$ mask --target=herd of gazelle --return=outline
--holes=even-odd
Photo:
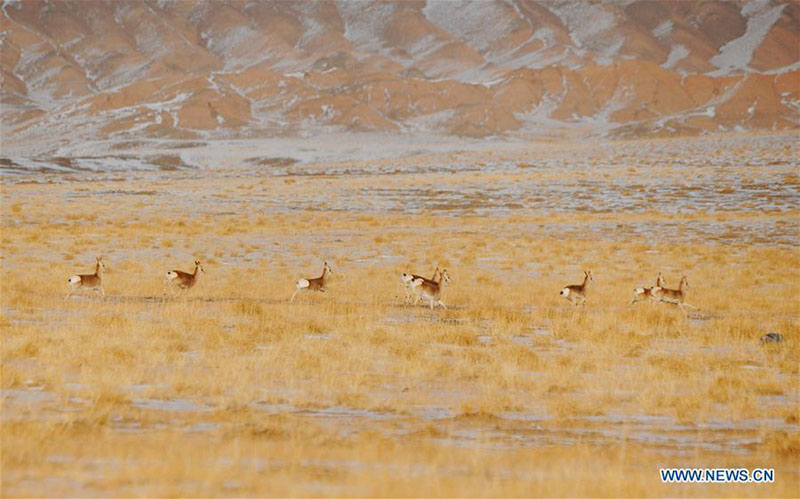
[[[406,289],[406,302],[422,299],[427,301],[431,309],[437,306],[447,309],[442,297],[445,286],[451,282],[447,269],[436,268],[430,278],[405,272],[400,277]],[[666,303],[676,305],[686,313],[686,308],[698,308],[685,302],[686,292],[689,286],[687,277],[683,276],[677,289],[667,288],[665,279],[659,271],[654,287],[636,287],[631,305],[641,301]],[[105,265],[101,257],[96,257],[94,274],[75,274],[68,278],[69,291],[65,299],[80,289],[94,290],[105,296],[102,282]],[[177,290],[187,291],[195,285],[201,273],[206,273],[200,262],[196,260],[193,273],[177,270],[166,271],[165,284],[170,285],[173,293]],[[325,292],[328,279],[334,273],[326,260],[321,275],[315,278],[302,278],[296,281],[295,290],[290,299],[290,303],[294,301],[297,294],[302,291],[312,291]],[[560,291],[560,295],[575,305],[586,305],[589,285],[593,280],[592,271],[584,271],[583,283],[566,286]]]

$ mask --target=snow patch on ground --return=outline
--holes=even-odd
[[[8,15],[7,10],[6,12],[7,7],[12,7],[18,10],[22,9],[21,8],[21,0],[2,0],[2,7],[1,7],[5,15],[8,17]]]
[[[666,37],[671,34],[671,33],[674,28],[674,24],[670,19],[661,23],[653,29],[652,34],[657,38],[661,39]]]
[[[218,56],[224,63],[224,69],[227,71],[259,64],[276,56],[275,50],[267,46],[265,37],[261,33],[247,25],[244,25],[219,33],[208,31],[202,31],[201,37],[210,51]]]
[[[678,45],[673,45],[666,61],[661,66],[667,69],[670,69],[675,66],[675,64],[686,57],[690,54],[689,50],[683,45],[677,44]]]
[[[358,2],[350,2],[344,1],[337,4],[340,14],[345,22],[344,37],[359,49],[367,52],[388,53],[382,40],[384,31],[396,7],[391,3],[369,4]]]
[[[479,0],[454,2],[442,1],[432,1],[427,3],[423,12],[427,19],[451,35],[480,52],[486,51],[493,45],[504,38],[518,27],[515,19],[506,12],[504,4]]]
[[[769,74],[773,75],[777,74],[781,74],[798,70],[800,70],[800,61],[791,64],[783,67],[777,68],[764,72],[764,74]]]
[[[428,34],[417,41],[407,48],[408,52],[417,59],[421,59],[426,57],[445,45],[445,42],[442,42],[438,36],[432,34]]]
[[[601,34],[616,26],[615,16],[601,5],[590,4],[582,2],[564,2],[554,3],[546,5],[550,10],[556,14],[568,29],[571,38],[577,47],[583,47],[590,46]]]
[[[748,20],[745,34],[740,37],[729,42],[720,48],[720,53],[710,59],[711,63],[720,69],[710,74],[714,76],[721,76],[738,69],[747,70],[752,57],[753,53],[778,19],[786,5],[779,5],[764,9],[760,4],[753,6],[754,3],[749,3],[742,9],[742,13],[752,13]]]
[[[754,14],[762,10],[769,4],[770,0],[750,0],[741,10],[742,15],[749,17]]]
[[[617,35],[607,43],[603,43],[601,47],[598,48],[598,56],[594,59],[598,64],[607,65],[613,63],[619,51],[625,42],[625,38],[621,35]]]
[[[295,47],[304,47],[325,32],[324,27],[314,17],[317,6],[309,2],[297,2],[295,8],[302,13],[300,20],[302,23],[302,35],[295,45]]]
[[[402,123],[397,123],[407,132],[427,132],[442,127],[455,116],[455,110],[451,109],[423,115],[404,120]]]

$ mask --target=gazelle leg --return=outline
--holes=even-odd
[[[299,290],[300,289],[296,289],[292,296],[290,300],[290,303],[292,303]]]
[[[444,309],[448,309],[442,300],[438,300],[437,304],[441,306]]]
[[[408,285],[405,292],[406,294],[406,304],[411,305],[416,305],[419,301],[419,297],[414,290],[410,285]]]

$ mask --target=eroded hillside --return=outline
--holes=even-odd
[[[169,0],[123,1],[24,1],[3,1],[0,34],[2,38],[2,129],[4,140],[31,140],[38,137],[91,138],[198,138],[291,135],[317,130],[422,132],[477,137],[505,134],[527,135],[552,134],[560,130],[621,136],[757,129],[793,129],[800,123],[800,3],[776,0],[705,2],[660,1],[546,2],[515,0],[492,2],[270,2]]]

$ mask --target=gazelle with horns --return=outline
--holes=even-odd
[[[686,291],[689,287],[688,278],[684,275],[680,281],[678,289],[660,288],[655,294],[659,302],[677,305],[684,313],[688,315],[686,308],[698,309],[699,308],[685,302],[686,295]]]
[[[631,305],[640,301],[648,301],[653,302],[658,301],[658,295],[660,291],[666,284],[661,272],[659,272],[657,278],[655,286],[651,287],[640,287],[634,289],[634,297],[630,304]]]
[[[429,300],[430,308],[433,309],[434,305],[438,305],[447,310],[447,308],[442,299],[443,290],[450,281],[449,273],[444,268],[439,275],[439,281],[429,280],[423,277],[419,277],[411,281],[411,287],[417,294],[421,298]]]
[[[176,287],[181,290],[186,291],[191,288],[196,284],[199,277],[199,273],[206,273],[199,260],[194,260],[195,268],[193,273],[189,273],[181,270],[173,270],[166,272],[166,277],[165,282]],[[172,288],[174,295],[174,288]]]
[[[405,288],[406,295],[405,302],[410,303],[412,296],[417,300],[419,299],[419,295],[415,293],[415,287],[419,285],[419,283],[426,281],[433,284],[437,284],[441,281],[439,267],[437,266],[434,271],[432,277],[429,279],[419,275],[406,273],[404,272],[401,276],[402,281]]]
[[[290,300],[290,304],[293,301],[298,292],[311,290],[314,291],[325,292],[328,278],[333,272],[327,261],[324,262],[322,276],[315,278],[301,278],[296,283],[296,288]]]
[[[65,299],[69,298],[75,291],[83,288],[92,289],[98,292],[103,296],[105,295],[102,283],[102,279],[105,266],[101,256],[97,256],[96,259],[95,274],[73,275],[68,278],[68,282],[70,289]]]
[[[585,305],[586,300],[587,298],[588,284],[593,281],[592,272],[590,271],[584,271],[584,279],[582,284],[568,285],[561,290],[560,295],[562,296],[575,305]]]

